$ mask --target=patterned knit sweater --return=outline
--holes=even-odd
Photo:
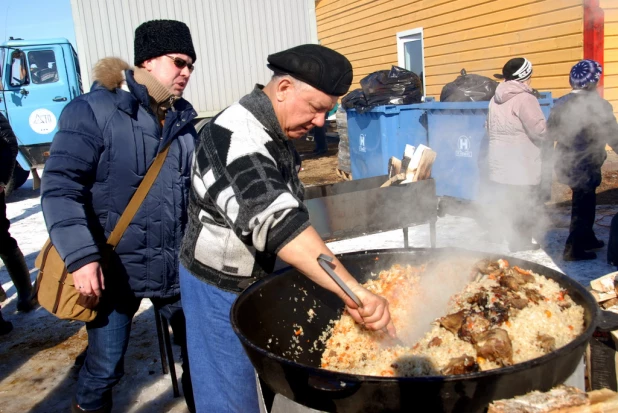
[[[300,159],[292,144],[283,132],[275,115],[273,106],[258,84],[252,92],[217,115],[202,129],[194,157],[192,175],[192,188],[189,204],[189,220],[181,251],[181,263],[196,277],[227,291],[240,292],[260,277],[272,272],[278,251],[310,225],[308,212],[303,202],[304,188],[298,177]]]

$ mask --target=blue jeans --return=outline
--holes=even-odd
[[[128,346],[133,316],[137,311],[141,302],[139,298],[125,296],[110,302],[102,302],[97,317],[92,322],[86,323],[88,338],[88,344],[85,361],[79,373],[75,398],[76,403],[84,410],[111,409],[112,403],[112,389],[120,380],[124,374],[124,356]],[[182,380],[183,392],[190,410],[193,410],[193,395],[186,351],[185,323],[180,296],[163,299],[155,298],[151,299],[153,304],[168,321],[174,333],[174,341],[180,343],[183,362],[183,373]]]
[[[191,366],[193,387],[200,390],[195,393],[196,412],[201,413],[258,413],[259,409],[254,368],[244,351],[238,338],[232,329],[229,317],[231,306],[238,295],[221,290],[194,277],[188,270],[180,266],[180,284],[186,320],[188,353]]]

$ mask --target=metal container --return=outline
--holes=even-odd
[[[381,188],[382,184],[388,180],[388,175],[306,188],[304,202],[309,211],[311,224],[326,242],[379,232],[404,228],[404,243],[407,247],[407,227],[424,223],[430,223],[430,244],[435,247],[435,228],[437,217],[437,203],[435,182],[431,179]]]
[[[361,114],[354,109],[347,110],[347,116],[349,147],[351,164],[352,179],[360,179],[378,176],[387,173],[388,159],[393,156],[399,158],[403,156],[406,144],[418,147],[421,144],[427,145],[427,132],[420,119],[424,113],[423,104],[414,104],[410,105],[391,105],[379,106]]]
[[[437,195],[469,200],[477,200],[479,193],[487,174],[483,169],[486,163],[486,157],[488,142],[485,125],[489,107],[489,101],[481,102],[428,102],[422,105],[427,112],[428,131],[427,136],[428,146],[438,153],[432,169],[432,177],[436,180],[437,190]],[[542,148],[543,170],[541,188],[546,200],[551,193],[552,161],[553,143],[549,143]],[[550,92],[542,92],[539,101],[544,114],[547,118],[554,103]]]
[[[541,357],[508,367],[464,375],[412,377],[408,378],[363,376],[329,371],[319,367],[323,347],[318,339],[332,319],[337,319],[341,315],[342,301],[332,293],[314,284],[306,277],[294,270],[275,274],[257,282],[240,295],[231,310],[231,322],[259,376],[271,390],[307,407],[330,412],[408,412],[412,411],[435,412],[483,412],[493,400],[509,398],[535,390],[546,391],[567,379],[580,363],[586,347],[595,329],[612,330],[618,327],[618,315],[600,310],[594,298],[584,287],[564,274],[537,264],[509,257],[509,262],[553,279],[568,291],[573,300],[584,308],[585,331],[569,344]],[[395,263],[418,265],[445,253],[477,258],[497,258],[484,254],[452,249],[403,249],[359,252],[339,255],[339,259],[360,282],[366,281],[370,274],[389,268]],[[303,327],[302,342],[297,344],[292,338],[298,325]],[[309,308],[316,313],[311,323],[307,322]],[[317,347],[311,351],[315,342]]]

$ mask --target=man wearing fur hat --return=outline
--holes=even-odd
[[[193,165],[188,227],[181,251],[180,281],[187,324],[187,340],[194,387],[201,390],[195,395],[197,412],[259,412],[254,370],[230,324],[229,317],[230,308],[237,295],[258,279],[273,271],[277,257],[295,267],[313,281],[338,295],[353,318],[372,330],[386,330],[391,335],[396,335],[386,300],[362,287],[335,257],[333,262],[334,270],[363,302],[360,309],[317,263],[319,254],[334,256],[311,225],[307,209],[303,203],[304,188],[299,179],[300,160],[291,141],[300,138],[313,128],[325,124],[325,114],[335,106],[338,97],[347,93],[353,78],[352,67],[347,58],[331,49],[317,45],[303,45],[268,56],[269,67],[275,74],[266,86],[257,85],[253,91],[214,117],[201,132]]]
[[[181,343],[185,367],[182,381],[187,403],[192,411],[192,394],[186,356],[186,344],[178,274],[179,261],[178,253],[187,219],[186,206],[189,189],[190,163],[197,134],[192,123],[197,113],[182,96],[191,75],[196,56],[189,29],[184,23],[170,20],[154,20],[142,24],[135,31],[135,68],[116,58],[102,59],[94,68],[95,81],[90,92],[73,100],[63,111],[42,179],[41,204],[51,240],[74,278],[75,286],[82,295],[100,297],[97,319],[87,324],[88,346],[84,364],[80,371],[72,412],[110,412],[112,407],[112,388],[123,376],[123,363],[133,319],[142,298],[149,298],[173,326],[176,341]],[[99,247],[109,236],[156,156],[170,147],[159,174],[110,258],[103,260]]]

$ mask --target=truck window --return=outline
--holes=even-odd
[[[10,84],[13,87],[18,87],[30,84],[29,81],[28,73],[26,69],[26,57],[23,51],[18,50],[14,50],[11,54],[11,61]]]
[[[32,83],[37,84],[53,83],[58,81],[59,79],[55,55],[53,50],[39,50],[37,51],[32,51],[28,52],[28,59]]]

